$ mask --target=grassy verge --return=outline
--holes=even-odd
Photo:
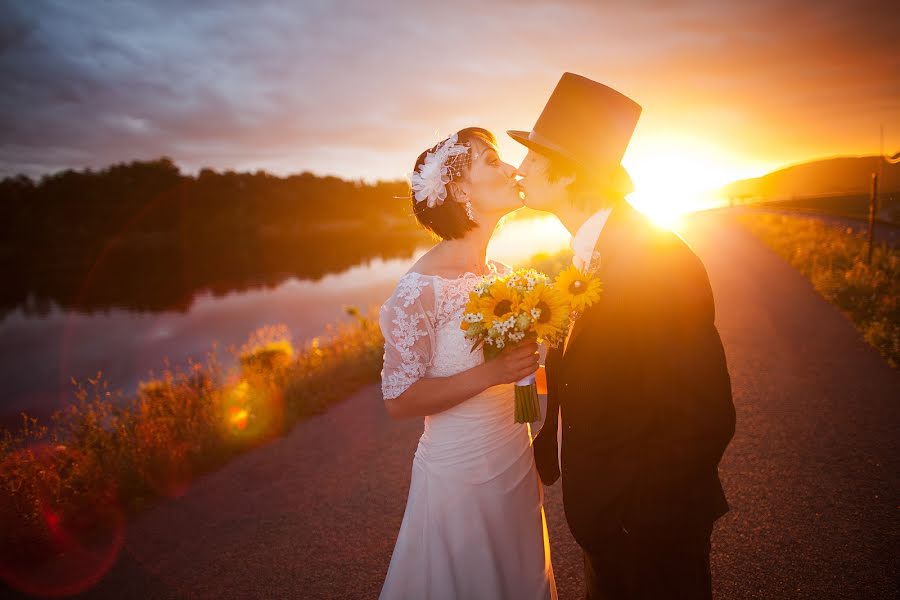
[[[866,236],[815,219],[783,215],[747,214],[739,217],[746,227],[811,281],[815,289],[825,298],[840,309],[854,324],[868,343],[878,350],[892,367],[897,368],[900,363],[900,250],[881,244],[874,247],[871,265],[866,264]]]
[[[25,415],[18,431],[0,430],[0,578],[18,589],[47,594],[54,591],[41,588],[41,564],[60,559],[96,566],[121,543],[126,517],[159,499],[182,494],[193,479],[228,462],[233,456],[285,434],[295,423],[343,399],[363,385],[378,380],[384,343],[376,319],[351,310],[354,322],[330,327],[325,334],[295,351],[285,326],[269,326],[254,332],[241,350],[230,349],[237,357],[236,368],[224,370],[214,347],[204,364],[191,363],[184,369],[166,367],[162,377],[141,383],[136,398],[123,398],[120,392],[113,393],[99,376],[84,383],[74,381],[76,401],[54,414],[48,425]]]

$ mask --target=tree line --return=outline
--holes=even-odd
[[[64,171],[35,180],[21,175],[0,180],[0,196],[5,218],[0,221],[0,264],[4,269],[4,284],[0,299],[0,314],[29,303],[42,313],[48,300],[79,311],[124,306],[140,310],[163,310],[184,302],[198,289],[213,289],[222,293],[267,282],[273,284],[289,276],[312,280],[350,267],[369,258],[407,256],[428,239],[413,219],[406,181],[366,183],[304,173],[281,178],[261,171],[250,173],[204,169],[195,175],[183,174],[170,158],[113,165],[101,170]]]
[[[123,232],[182,235],[217,236],[239,231],[268,230],[300,230],[324,222],[377,222],[394,219],[404,222],[411,214],[409,201],[394,197],[408,195],[408,185],[402,181],[379,182],[371,184],[309,173],[280,177],[261,171],[249,173],[203,169],[195,176],[183,174],[170,158],[164,157],[157,160],[117,164],[101,170],[65,170],[34,181],[25,176],[8,177],[0,181],[0,201],[4,207],[3,238],[6,242],[31,240],[57,244],[69,240],[104,239]]]

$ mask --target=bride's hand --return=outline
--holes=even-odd
[[[517,382],[523,378],[536,372],[539,365],[538,344],[533,341],[528,341],[515,346],[507,347],[493,359],[486,363],[492,370],[496,384]]]

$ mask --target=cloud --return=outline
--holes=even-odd
[[[402,176],[420,150],[456,128],[477,123],[499,131],[531,127],[561,71],[572,70],[606,82],[638,99],[646,108],[637,136],[676,129],[740,144],[744,151],[786,160],[800,152],[856,151],[878,121],[900,134],[900,55],[891,46],[900,18],[888,2],[820,2],[809,8],[786,2],[731,3],[655,1],[621,4],[590,2],[373,2],[340,0],[335,2],[63,3],[1,3],[0,76],[6,85],[0,104],[0,174],[43,172],[168,155],[187,168],[264,168],[281,173],[309,170],[370,178]],[[503,141],[500,148],[516,153],[515,143]]]

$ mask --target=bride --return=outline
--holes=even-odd
[[[424,417],[424,430],[415,453],[407,505],[382,592],[381,599],[553,599],[557,598],[542,503],[542,490],[533,459],[529,425],[514,423],[514,383],[537,369],[536,344],[530,343],[507,349],[498,357],[486,363],[480,350],[472,353],[459,325],[469,293],[484,274],[507,274],[507,266],[484,259],[488,242],[501,216],[521,206],[515,168],[499,159],[494,136],[482,128],[466,128],[419,156],[411,179],[413,212],[421,224],[442,238],[400,280],[396,289],[381,309],[380,324],[385,340],[382,386],[386,410],[395,418]]]

